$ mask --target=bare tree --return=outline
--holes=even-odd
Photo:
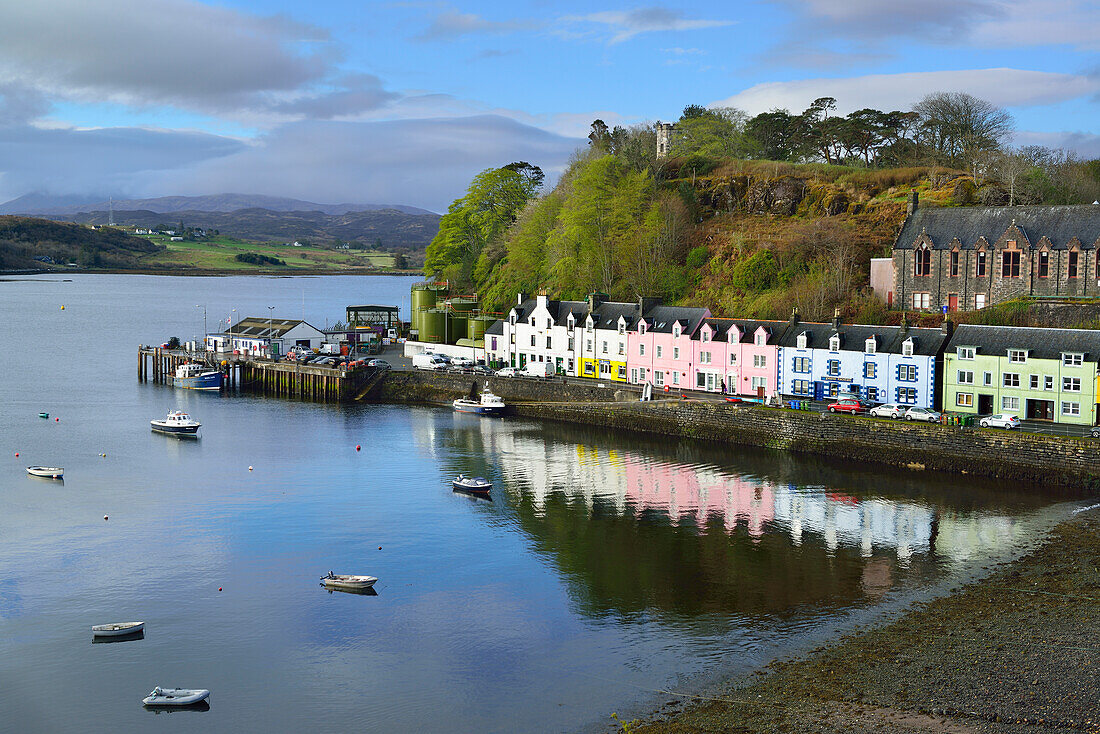
[[[926,96],[912,108],[919,115],[918,140],[936,153],[941,160],[956,165],[966,165],[973,156],[980,152],[999,149],[1014,129],[1011,114],[985,100],[960,92],[937,92]]]
[[[1035,168],[1035,164],[1024,153],[1008,150],[993,157],[991,167],[994,174],[1002,183],[1007,185],[1009,189],[1009,206],[1015,206],[1020,182],[1027,173]]]

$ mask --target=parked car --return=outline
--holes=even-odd
[[[390,370],[392,367],[388,362],[382,359],[372,359],[367,362],[367,366],[373,368],[384,370]]]
[[[491,375],[495,372],[490,368],[482,364],[476,364],[467,370],[476,374],[487,375]]]
[[[338,360],[334,357],[324,357],[315,361],[315,364],[322,366],[329,366],[335,364]]]
[[[1100,438],[1100,426],[1093,426],[1089,432],[1089,436],[1093,438]]]
[[[828,410],[830,413],[845,412],[855,415],[866,411],[864,404],[859,399],[853,398],[841,398],[828,405]]]
[[[905,413],[905,420],[910,421],[923,421],[933,423],[939,423],[941,418],[941,413],[931,409],[922,407],[911,407]]]
[[[500,369],[495,372],[495,376],[500,377],[516,377],[518,373],[517,369],[513,367],[505,367]]]
[[[417,369],[436,370],[441,370],[447,368],[447,363],[438,355],[427,353],[414,355],[412,358],[413,367]]]
[[[1017,415],[1001,413],[984,417],[979,420],[979,425],[986,428],[993,427],[1007,429],[1007,430],[1018,429],[1021,427],[1021,423]]]
[[[461,367],[469,367],[473,365],[474,361],[472,358],[464,356],[454,356],[449,358],[452,366]]]
[[[903,417],[907,410],[906,406],[898,404],[887,403],[871,408],[869,412],[871,416],[878,417],[882,417],[894,419],[899,419]]]

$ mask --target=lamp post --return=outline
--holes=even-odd
[[[269,314],[268,343],[268,358],[272,357],[271,347],[272,337],[274,332],[273,323],[273,312],[274,306],[270,305],[268,306]]]
[[[205,304],[196,304],[195,307],[203,309],[204,318],[203,339],[203,352],[205,357],[206,348],[207,328],[207,310]]]

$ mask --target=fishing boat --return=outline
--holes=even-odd
[[[137,622],[132,622],[112,623],[92,626],[93,637],[118,637],[135,634],[143,631],[144,627],[144,623],[139,621]]]
[[[25,469],[29,475],[53,479],[62,479],[64,471],[62,467],[29,466]]]
[[[152,431],[182,436],[196,436],[201,424],[193,419],[185,412],[177,410],[171,410],[164,419],[155,419],[150,421]]]
[[[218,390],[222,387],[223,377],[222,373],[215,369],[211,369],[200,363],[186,363],[176,368],[173,376],[172,383],[175,387],[203,390]]]
[[[211,692],[206,689],[163,688],[157,685],[142,702],[146,706],[185,706],[205,701]]]
[[[321,577],[322,584],[328,588],[351,590],[363,590],[371,587],[377,582],[377,578],[371,576],[359,575],[335,574],[330,570],[327,575]]]
[[[477,494],[488,494],[491,490],[492,484],[482,477],[468,477],[461,473],[451,484],[455,490]]]
[[[453,400],[453,407],[455,411],[482,415],[499,415],[503,413],[506,407],[504,400],[492,392],[486,382],[478,401],[465,398]]]

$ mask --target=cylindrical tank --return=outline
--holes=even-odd
[[[448,335],[447,311],[433,308],[421,312],[419,332],[419,340],[424,342],[443,343]]]
[[[448,300],[448,304],[453,311],[463,313],[468,313],[477,310],[477,300],[473,298],[455,297]]]
[[[411,294],[411,328],[414,329],[422,330],[423,326],[422,321],[423,314],[427,309],[434,308],[437,303],[437,291],[425,285],[418,285],[412,287]]]
[[[449,316],[449,329],[447,335],[447,341],[452,344],[456,343],[458,339],[463,339],[467,337],[468,324],[469,318],[465,313],[451,313]]]
[[[483,316],[469,318],[467,329],[467,338],[477,341],[483,339],[485,331],[492,322],[491,318]]]

